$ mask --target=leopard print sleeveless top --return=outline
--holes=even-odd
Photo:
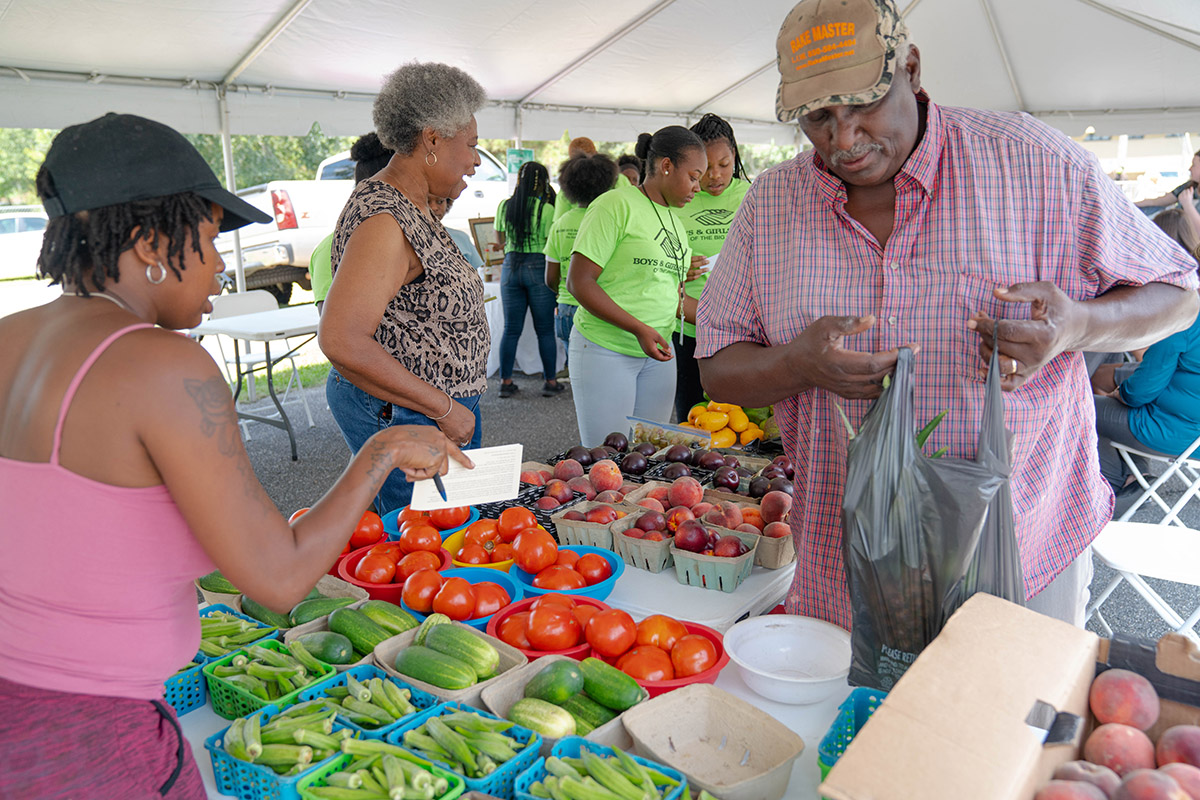
[[[372,179],[357,184],[339,218],[331,254],[334,275],[349,238],[363,221],[378,214],[389,214],[395,219],[424,267],[421,276],[403,286],[387,306],[373,338],[412,374],[456,398],[480,394],[486,390],[486,367],[491,344],[490,333],[484,308],[484,286],[478,274],[464,257],[441,223],[425,215],[407,197],[386,182]]]

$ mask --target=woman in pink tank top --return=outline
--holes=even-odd
[[[216,567],[251,598],[284,614],[309,591],[341,551],[359,518],[393,468],[417,481],[445,471],[449,458],[471,463],[435,426],[387,428],[368,441],[327,494],[290,526],[258,483],[243,447],[230,391],[212,358],[199,345],[171,331],[199,325],[224,266],[212,242],[219,232],[270,218],[222,188],[198,152],[178,132],[143,117],[110,114],[58,134],[36,179],[49,218],[38,272],[64,288],[60,299],[0,320],[0,578],[0,797],[205,797],[199,774],[172,710],[161,701],[164,681],[198,651],[199,625],[192,580]]]

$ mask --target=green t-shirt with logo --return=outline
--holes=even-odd
[[[315,302],[323,302],[332,283],[331,253],[334,234],[332,232],[315,247],[310,257],[309,272]]]
[[[687,228],[688,240],[696,255],[708,257],[720,252],[734,217],[750,186],[750,182],[733,177],[730,184],[720,195],[714,196],[702,190],[679,212]],[[685,293],[692,298],[699,298],[710,274],[708,271],[685,285]],[[682,331],[685,336],[696,337],[695,324],[682,322]]]
[[[654,328],[668,341],[674,328],[678,302],[678,287],[686,273],[691,254],[685,228],[676,209],[655,204],[639,190],[616,189],[600,196],[588,207],[580,224],[573,251],[587,257],[603,269],[596,281],[615,303],[638,320]],[[590,341],[621,354],[637,357],[646,357],[635,335],[598,318],[581,305],[574,319],[575,327]]]
[[[508,200],[506,199],[499,204],[494,220],[494,227],[497,232],[505,234],[505,252],[542,253],[545,245],[546,239],[554,220],[554,209],[550,204],[537,200],[530,200],[531,218],[534,222],[538,222],[536,215],[537,203],[542,205],[540,221],[531,231],[531,236],[523,247],[518,248],[512,233],[506,230],[505,213]]]
[[[557,303],[579,306],[578,302],[567,290],[567,275],[571,256],[581,222],[587,209],[575,207],[555,219],[547,239],[544,253],[548,261],[554,261],[560,263],[560,280],[557,296]]]

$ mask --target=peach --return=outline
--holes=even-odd
[[[573,509],[563,512],[563,519],[574,521],[584,521],[585,519],[583,513]]]
[[[623,495],[619,492],[614,490],[600,491],[594,499],[598,502],[613,503],[621,502],[623,499]]]
[[[548,496],[544,496],[535,501],[535,507],[540,510],[547,511],[553,511],[561,507],[561,503],[553,497]]]
[[[779,491],[768,491],[761,499],[760,512],[763,520],[768,523],[786,521],[792,505],[792,496],[785,492]]]
[[[627,495],[631,492],[636,490],[640,487],[636,484],[628,482],[625,482],[619,487],[618,491],[620,491],[623,496]]]
[[[1109,669],[1102,673],[1092,682],[1089,694],[1090,708],[1099,723],[1118,723],[1133,726],[1144,731],[1153,726],[1159,715],[1160,706],[1158,697],[1152,685],[1146,678],[1132,671],[1121,669]]]
[[[602,524],[609,524],[618,518],[616,510],[610,506],[598,506],[587,511],[585,517],[587,522]]]
[[[651,510],[641,514],[633,524],[638,528],[644,531],[661,530],[665,530],[667,525],[666,519],[662,512]]]
[[[571,487],[565,482],[559,479],[553,479],[546,483],[544,487],[543,497],[554,498],[560,505],[570,502],[574,497]]]
[[[695,518],[690,508],[683,506],[674,506],[667,511],[665,516],[667,527],[666,529],[672,532],[676,531],[681,523]]]
[[[1150,769],[1136,769],[1127,774],[1113,796],[1113,800],[1190,800],[1188,795],[1170,775]]]
[[[664,509],[670,507],[668,495],[668,487],[664,486],[656,486],[651,488],[647,495],[648,498],[657,500],[664,505]]]
[[[647,533],[643,538],[648,541],[660,542],[666,540],[665,535],[660,531],[652,531]]]
[[[580,477],[584,475],[584,469],[580,462],[573,459],[569,458],[559,462],[554,467],[552,476],[564,482],[576,477]]]
[[[714,504],[704,501],[702,501],[690,507],[693,513],[698,518],[702,517],[715,508]]]
[[[703,498],[703,489],[699,481],[689,476],[685,476],[675,479],[668,489],[668,496],[671,506],[682,506],[690,508],[701,502]]]
[[[541,474],[543,484],[548,481],[553,477],[552,471],[543,469],[539,471],[540,476]]]
[[[791,535],[791,530],[789,524],[782,522],[772,522],[766,524],[762,532],[763,535],[770,538],[783,538]]]
[[[586,476],[578,476],[567,481],[567,486],[574,491],[583,493],[586,500],[594,500],[597,494],[596,490]]]
[[[623,532],[624,534],[630,538],[641,539],[645,538],[648,533],[636,527],[632,527]]]
[[[1091,784],[1101,789],[1107,797],[1111,797],[1121,782],[1120,777],[1109,768],[1081,760],[1064,763],[1055,769],[1052,777],[1056,780],[1071,781]]]
[[[542,476],[540,471],[530,470],[520,472],[519,479],[520,481],[528,484],[537,485],[543,485],[545,481]]]
[[[1108,767],[1122,777],[1136,769],[1153,769],[1155,765],[1155,757],[1154,746],[1144,732],[1132,726],[1115,723],[1107,723],[1096,728],[1088,738],[1084,746],[1083,753],[1085,760]]]
[[[754,506],[745,506],[741,508],[742,519],[744,523],[754,526],[761,533],[767,522],[762,517],[761,508]]]
[[[1182,789],[1190,796],[1190,800],[1200,800],[1200,768],[1180,762],[1173,762],[1159,767],[1159,772],[1166,774],[1175,779]]]
[[[663,512],[666,510],[661,502],[653,498],[647,497],[639,501],[638,500],[638,505],[654,511]]]
[[[1108,800],[1107,794],[1095,786],[1085,783],[1060,780],[1052,780],[1041,787],[1035,795],[1033,800]]]
[[[742,523],[734,529],[738,531],[758,535],[762,533],[758,528],[753,525],[746,523]]]
[[[623,478],[616,462],[608,459],[604,459],[594,463],[590,468],[588,474],[593,485],[599,492],[619,490],[623,483]]]
[[[1156,750],[1157,762],[1160,766],[1165,764],[1178,762],[1200,768],[1200,726],[1192,725],[1178,725],[1167,729],[1159,738]]]

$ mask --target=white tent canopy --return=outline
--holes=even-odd
[[[710,110],[732,120],[741,141],[793,143],[796,128],[774,121],[775,37],[794,0],[467,0],[418,3],[408,0],[8,0],[0,5],[0,127],[60,127],[118,109],[154,117],[187,132],[303,135],[315,120],[327,134],[356,135],[371,129],[370,107],[382,75],[408,60],[438,60],[459,65],[481,81],[493,101],[478,117],[482,137],[557,140],[563,132],[625,142],[665,124],[687,122]],[[1029,112],[1075,136],[1091,125],[1101,134],[1169,133],[1200,130],[1200,0],[898,0],[923,56],[923,84],[938,103]],[[223,125],[221,97],[226,98],[228,126]]]

